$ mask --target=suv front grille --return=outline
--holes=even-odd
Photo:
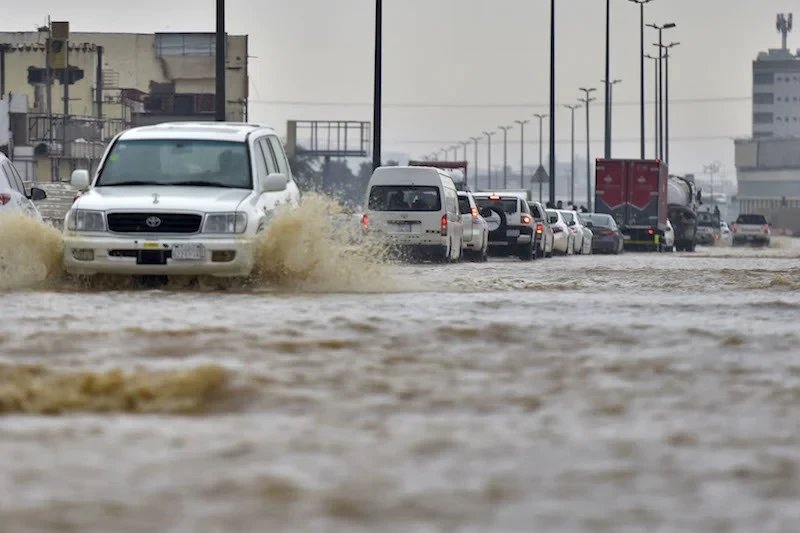
[[[189,234],[199,232],[203,216],[195,214],[165,213],[111,213],[106,216],[109,231],[120,233],[166,233]]]

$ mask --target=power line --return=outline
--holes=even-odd
[[[732,135],[720,135],[670,137],[670,142],[689,142],[708,141],[731,140],[748,137],[748,134]],[[395,144],[413,144],[436,145],[446,145],[458,143],[458,141],[450,140],[399,140],[389,139],[384,142]],[[640,141],[639,137],[631,138],[614,138],[614,144],[638,143]],[[554,142],[558,144],[567,144],[571,143],[571,138],[565,139],[558,139]],[[538,140],[529,141],[525,140],[525,145],[538,145]],[[604,139],[590,139],[590,143],[602,143]],[[519,140],[508,139],[508,144],[519,144]],[[492,141],[491,145],[503,145],[503,140],[498,141]],[[576,138],[576,142],[579,141],[586,142],[583,140]]]
[[[406,102],[402,103],[383,103],[382,108],[415,108],[419,109],[452,108],[458,109],[497,108],[544,108],[549,107],[549,102],[511,103],[417,103]],[[373,107],[371,102],[318,101],[263,100],[256,100],[250,99],[247,103],[257,105],[289,106],[324,107]],[[725,96],[721,97],[714,97],[671,99],[669,105],[714,104],[752,102],[752,96]],[[612,107],[619,107],[640,106],[640,101],[612,101]],[[644,103],[654,104],[654,100],[648,100]],[[556,105],[567,105],[562,102]]]

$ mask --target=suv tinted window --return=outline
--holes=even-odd
[[[519,200],[515,198],[506,198],[499,200],[495,200],[485,197],[479,197],[475,199],[477,206],[482,209],[487,207],[499,210],[503,210],[506,214],[514,214],[519,212],[518,204]]]
[[[767,225],[767,220],[763,215],[751,214],[743,214],[738,217],[736,221],[737,224],[754,225]]]
[[[459,195],[458,199],[459,203],[459,206],[461,214],[466,214],[471,212],[471,208],[468,197],[466,196]]]

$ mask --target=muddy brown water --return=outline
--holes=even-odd
[[[371,252],[337,251],[336,242],[314,240],[303,217],[289,218],[261,246],[277,262],[249,287],[141,290],[111,285],[88,289],[63,280],[51,255],[58,247],[57,235],[34,225],[0,227],[0,274],[3,280],[0,367],[0,530],[16,532],[273,531],[412,532],[445,531],[504,532],[796,532],[800,511],[800,247],[785,239],[768,249],[704,248],[693,254],[630,254],[450,265],[386,265]]]

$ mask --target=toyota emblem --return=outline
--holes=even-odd
[[[152,228],[156,228],[160,226],[162,222],[161,219],[155,216],[150,216],[145,220],[145,224],[149,227]]]

